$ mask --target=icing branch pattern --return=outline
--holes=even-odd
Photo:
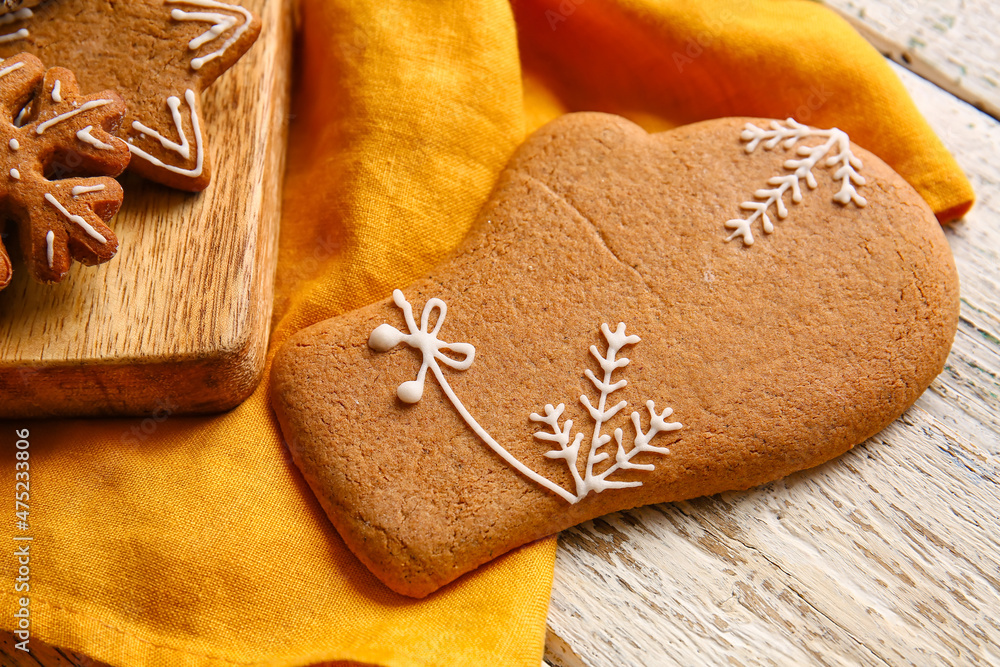
[[[788,118],[786,127],[777,121],[772,121],[769,129],[760,128],[748,122],[739,138],[746,143],[745,152],[750,154],[761,144],[765,150],[772,150],[780,144],[786,150],[792,149],[801,139],[824,138],[824,143],[813,146],[799,145],[796,151],[797,159],[786,160],[782,166],[793,173],[775,176],[766,181],[771,188],[758,189],[754,194],[756,201],[741,202],[740,209],[752,212],[749,217],[732,219],[725,223],[726,228],[734,230],[725,240],[741,237],[747,247],[754,243],[752,227],[759,217],[764,233],[771,234],[775,227],[767,212],[773,205],[778,219],[783,220],[789,212],[782,198],[790,189],[792,203],[800,203],[803,197],[800,183],[803,179],[810,190],[819,186],[812,169],[822,161],[823,167],[836,167],[832,177],[841,183],[840,190],[833,196],[833,200],[845,206],[852,202],[859,208],[867,205],[866,199],[859,194],[855,186],[864,185],[865,179],[858,173],[863,163],[852,153],[848,134],[836,128],[825,130],[815,129]]]
[[[422,362],[416,378],[398,385],[397,396],[405,403],[416,403],[421,399],[428,369],[434,375],[446,396],[466,423],[492,450],[523,475],[570,503],[577,503],[592,492],[640,486],[640,481],[608,480],[609,476],[620,470],[632,469],[650,471],[654,469],[653,464],[632,464],[633,457],[642,452],[668,454],[670,450],[648,444],[658,433],[683,428],[680,423],[665,421],[673,413],[669,407],[657,415],[653,400],[646,403],[650,416],[650,428],[643,432],[639,413],[633,412],[631,417],[635,432],[631,449],[624,449],[622,428],[615,429],[614,437],[618,447],[615,463],[600,473],[594,473],[594,466],[608,458],[608,454],[597,451],[611,440],[611,436],[602,433],[602,426],[628,404],[623,400],[611,408],[607,407],[607,396],[628,384],[624,379],[612,383],[612,372],[629,364],[629,359],[616,357],[621,347],[639,342],[638,336],[626,336],[623,322],[612,333],[605,323],[601,328],[608,343],[607,355],[602,356],[594,345],[590,349],[604,372],[602,380],[588,369],[584,372],[601,394],[595,407],[585,394],[580,399],[595,422],[583,476],[578,469],[579,451],[585,435],[579,432],[570,445],[573,421],[568,419],[560,429],[558,422],[566,407],[561,403],[557,407],[546,405],[544,417],[533,412],[529,419],[548,425],[552,432],[541,431],[534,435],[539,439],[555,443],[560,447],[545,453],[548,458],[565,460],[574,481],[574,491],[569,491],[525,465],[494,439],[469,412],[454,392],[440,368],[441,363],[460,371],[469,370],[475,358],[475,348],[471,344],[443,342],[438,337],[447,313],[446,303],[435,297],[426,302],[418,328],[411,306],[399,289],[393,291],[393,302],[402,310],[409,333],[404,333],[388,324],[381,324],[369,335],[368,346],[375,351],[385,352],[403,343],[421,353]],[[436,312],[436,319],[432,329],[430,323]],[[458,358],[444,355],[445,350]]]
[[[545,453],[547,458],[564,460],[574,480],[577,498],[581,499],[592,491],[599,493],[605,490],[642,486],[640,481],[608,480],[618,470],[633,469],[647,471],[654,470],[654,464],[636,464],[631,461],[638,453],[647,452],[663,455],[669,454],[669,449],[650,445],[657,433],[682,429],[682,423],[665,421],[673,413],[670,407],[657,414],[653,400],[646,401],[650,422],[649,430],[643,431],[639,412],[632,411],[631,418],[635,433],[631,449],[626,450],[623,441],[624,431],[618,427],[612,432],[617,446],[615,463],[600,473],[594,473],[594,466],[610,458],[608,453],[598,451],[612,440],[612,436],[602,432],[602,427],[628,404],[623,400],[610,407],[606,406],[609,395],[628,385],[625,379],[612,383],[613,372],[630,364],[629,358],[617,356],[622,347],[640,342],[639,336],[625,334],[626,325],[620,322],[613,333],[605,323],[600,327],[608,345],[607,352],[603,356],[593,344],[589,349],[603,371],[603,378],[599,379],[589,368],[584,373],[600,394],[596,407],[585,394],[580,396],[580,400],[594,421],[583,477],[579,474],[578,462],[581,445],[585,436],[582,432],[576,434],[571,445],[569,441],[573,420],[566,420],[560,429],[559,420],[566,407],[561,403],[555,407],[548,403],[544,408],[544,416],[532,412],[530,419],[548,426],[552,432],[540,431],[534,434],[540,440],[557,443],[558,447]]]
[[[177,4],[208,9],[218,9],[239,13],[242,17],[242,22],[236,17],[226,13],[199,11],[187,11],[175,8],[170,12],[173,20],[202,22],[214,24],[207,31],[189,41],[188,50],[195,51],[207,43],[214,41],[232,29],[237,23],[241,23],[217,50],[202,56],[192,58],[190,64],[193,70],[198,70],[208,62],[219,57],[242,36],[252,21],[252,13],[238,5],[231,5],[213,0],[166,0],[170,4]]]

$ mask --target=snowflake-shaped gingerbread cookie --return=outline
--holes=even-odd
[[[211,181],[208,138],[201,110],[201,92],[240,58],[256,40],[261,28],[260,20],[241,5],[215,0],[117,0],[113,3],[84,0],[50,0],[32,8],[23,8],[0,18],[0,57],[24,50],[40,57],[47,63],[72,68],[86,89],[115,89],[123,95],[129,109],[121,132],[132,154],[130,169],[149,179],[183,190],[200,191]]]
[[[127,144],[114,136],[125,114],[125,103],[117,93],[108,91],[82,96],[72,71],[61,68],[46,69],[38,58],[25,54],[0,61],[0,182],[0,215],[15,223],[28,272],[37,280],[48,283],[62,281],[73,259],[90,266],[112,259],[119,243],[106,223],[117,213],[122,201],[122,189],[113,177],[121,173],[130,161]],[[9,284],[13,268],[6,250],[0,242],[0,290]]]

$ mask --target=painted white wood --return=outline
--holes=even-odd
[[[977,196],[977,203],[966,219],[948,229],[948,239],[959,269],[962,302],[961,319],[955,344],[945,371],[918,403],[969,440],[994,456],[1000,455],[1000,309],[1000,161],[1000,123],[953,99],[928,82],[897,67],[898,72],[928,120],[967,174]]]
[[[898,70],[915,100],[967,172],[979,198],[968,218],[947,231],[962,281],[962,315],[955,344],[945,371],[910,411],[877,436],[835,461],[754,490],[612,514],[561,534],[550,614],[546,661],[566,667],[636,665],[1000,665],[1000,349],[1000,165],[1000,123],[905,70]]]
[[[1000,119],[1000,41],[996,36],[1000,26],[1000,5],[992,0],[937,0],[930,2],[915,0],[821,0],[846,18],[883,53],[923,77],[994,116]]]

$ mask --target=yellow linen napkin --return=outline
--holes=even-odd
[[[799,0],[553,0],[514,0],[523,67],[535,90],[546,90],[548,100],[559,100],[563,111],[596,110],[621,114],[654,131],[709,118],[728,116],[795,117],[798,121],[823,128],[840,127],[856,142],[885,160],[921,194],[943,223],[963,216],[975,198],[965,175],[912,103],[904,87],[879,52],[862,39],[845,21],[818,3]]]
[[[293,127],[291,132],[271,352],[300,328],[384,296],[430,268],[460,241],[525,129],[568,109],[618,110],[653,130],[704,117],[729,114],[787,116],[803,106],[815,115],[798,119],[817,125],[839,125],[903,172],[940,213],[972,202],[967,184],[880,57],[835,17],[807,1],[517,0],[513,12],[504,0],[303,0]],[[0,423],[2,477],[14,491],[13,429],[31,429],[32,513],[32,637],[82,652],[115,666],[226,665],[304,665],[331,659],[390,665],[539,665],[555,544],[551,539],[513,552],[420,602],[387,590],[348,552],[290,461],[271,413],[266,381],[243,406],[217,417]],[[15,560],[0,557],[3,630],[16,628]],[[813,86],[826,100],[810,104]]]

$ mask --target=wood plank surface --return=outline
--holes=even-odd
[[[187,413],[229,409],[250,394],[261,378],[270,323],[286,133],[292,34],[290,0],[244,0],[243,5],[262,16],[264,28],[255,46],[204,94],[202,108],[210,158],[216,168],[211,185],[201,194],[182,193],[127,175],[124,206],[110,224],[121,241],[118,256],[98,268],[75,265],[64,282],[50,287],[32,282],[16,262],[14,281],[0,293],[0,418],[48,415]]]
[[[629,665],[1000,665],[1000,368],[1000,170],[994,161],[1000,147],[1000,123],[901,68],[899,72],[918,104],[968,174],[980,199],[970,215],[946,232],[961,276],[962,310],[957,338],[944,373],[905,415],[880,434],[836,460],[758,489],[612,514],[561,534],[549,620],[548,663],[567,667]]]
[[[9,632],[0,632],[0,664],[4,667],[110,667],[104,663],[99,662],[84,655],[44,644],[35,640],[29,639],[28,652],[16,648],[16,643],[21,641]]]
[[[881,52],[915,73],[1000,120],[1000,42],[995,37],[1000,24],[1000,5],[990,0],[939,0],[935,2],[920,2],[916,0],[821,0],[842,15]]]

